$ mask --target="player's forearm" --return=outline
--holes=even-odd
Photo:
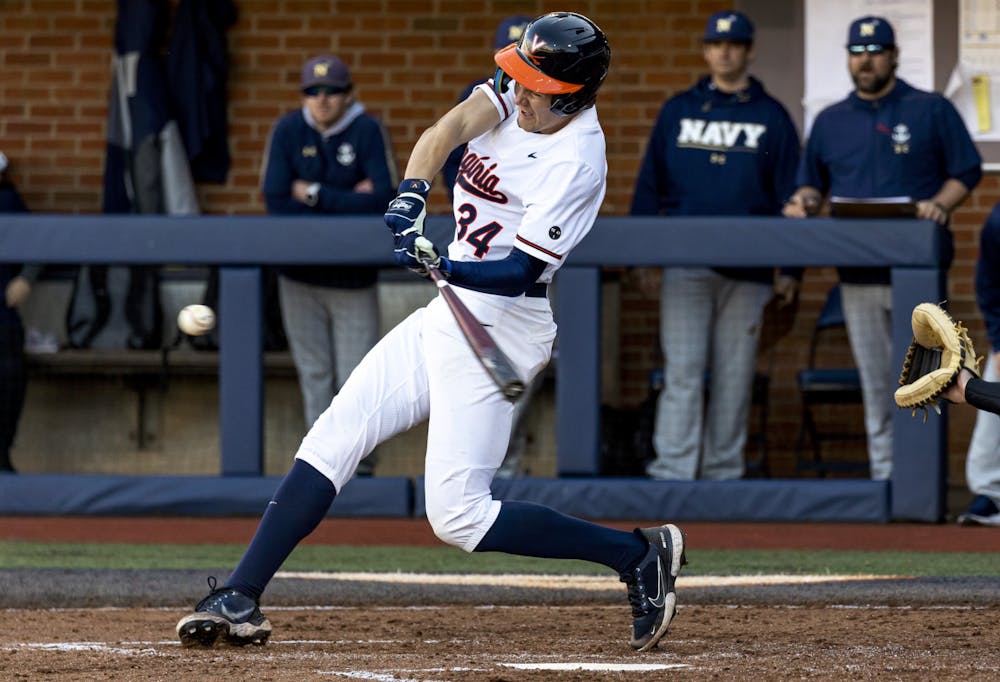
[[[475,262],[449,261],[447,266],[450,282],[457,285],[507,296],[516,296],[525,292],[537,279],[545,269],[546,263],[516,248],[505,258],[500,260]]]
[[[970,378],[965,387],[965,399],[967,403],[981,410],[988,411],[996,414],[1000,414],[1000,383],[993,382],[989,382],[976,378]]]
[[[443,124],[443,120],[424,131],[413,148],[405,170],[404,177],[410,179],[424,179],[430,181],[435,177],[444,165],[450,152],[461,143],[458,139],[455,129]]]
[[[406,167],[405,178],[425,179],[429,181],[437,175],[443,167],[450,153],[458,146],[489,130],[499,122],[499,114],[487,95],[480,90],[475,90],[471,96],[454,107],[421,135],[413,149]]]

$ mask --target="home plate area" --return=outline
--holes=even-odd
[[[900,606],[684,605],[659,648],[641,655],[628,647],[629,611],[626,605],[554,606],[266,607],[275,632],[267,646],[182,648],[172,631],[184,608],[9,609],[2,612],[5,625],[0,637],[0,679],[146,680],[155,679],[253,679],[304,682],[319,679],[349,679],[391,682],[476,682],[497,681],[658,680],[675,674],[691,680],[834,679],[1000,679],[1000,633],[994,609],[975,606]]]

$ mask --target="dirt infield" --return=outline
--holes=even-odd
[[[0,571],[0,589],[9,604],[65,606],[57,609],[4,608],[4,627],[0,633],[0,680],[178,680],[206,678],[293,681],[339,679],[416,682],[659,680],[677,676],[692,680],[847,679],[980,680],[1000,678],[1000,582],[995,579],[893,579],[792,585],[706,586],[678,580],[679,615],[658,651],[636,655],[627,645],[629,613],[623,590],[612,580],[604,591],[433,585],[419,589],[357,578],[351,583],[287,577],[273,581],[263,607],[275,627],[267,647],[183,649],[172,628],[204,589],[202,571],[82,571],[9,569]],[[689,546],[707,549],[857,549],[1000,552],[998,529],[912,524],[691,524],[683,524]],[[257,519],[0,518],[0,539],[128,542],[245,543],[253,533]],[[423,520],[325,520],[308,543],[440,545]]]
[[[170,632],[178,613],[160,609],[5,612],[7,624],[17,623],[16,634],[7,627],[0,637],[0,666],[4,679],[143,680],[215,679],[296,681],[323,679],[356,679],[388,682],[481,681],[659,680],[677,676],[686,680],[843,679],[932,679],[941,681],[997,678],[1000,674],[999,630],[995,611],[970,608],[836,608],[684,606],[661,647],[647,654],[634,654],[627,645],[622,606],[554,607],[515,607],[346,608],[333,610],[279,609],[268,612],[276,632],[266,647],[182,649]]]

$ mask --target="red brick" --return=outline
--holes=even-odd
[[[52,55],[48,52],[28,53],[30,52],[7,52],[3,58],[3,63],[5,67],[16,69],[38,66],[49,66],[52,62]]]
[[[103,17],[96,15],[89,16],[85,13],[68,16],[57,16],[52,19],[53,28],[63,32],[69,31],[74,33],[87,32],[103,32],[109,30],[113,30],[114,22],[110,17]]]
[[[9,32],[13,34],[37,31],[43,31],[51,28],[53,19],[43,14],[37,13],[30,14],[8,14],[2,18],[2,29],[5,33]]]

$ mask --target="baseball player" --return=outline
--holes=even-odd
[[[499,551],[528,556],[590,560],[615,570],[626,584],[633,617],[632,648],[643,651],[655,647],[675,614],[675,580],[684,561],[684,535],[672,524],[627,533],[580,520],[533,503],[493,500],[489,486],[507,448],[513,410],[472,353],[447,305],[439,298],[410,315],[372,349],[303,440],[292,467],[275,494],[243,559],[221,589],[210,579],[211,592],[176,627],[184,645],[211,645],[217,642],[264,644],[272,627],[257,605],[266,585],[297,543],[315,528],[359,462],[375,445],[429,418],[425,473],[426,514],[438,538],[470,552]],[[393,233],[396,262],[424,274],[432,266],[447,276],[465,304],[489,329],[523,378],[528,381],[548,362],[556,330],[546,292],[547,282],[594,223],[606,189],[605,140],[593,105],[610,63],[610,48],[603,32],[589,18],[573,13],[551,13],[531,21],[519,42],[495,54],[496,75],[424,132],[413,149],[398,195],[384,216]],[[429,185],[453,148],[469,142],[460,167],[454,201],[456,232],[445,258],[422,234]]]
[[[982,380],[973,378],[967,370],[959,378],[959,390],[949,398],[954,402],[967,402],[984,411],[978,413],[966,457],[966,479],[969,490],[975,495],[968,508],[957,518],[959,524],[1000,526],[1000,420],[994,415],[1000,412],[1000,384],[990,383],[1000,380],[1000,203],[992,208],[981,230],[975,280],[976,299],[983,316],[990,348],[982,374]],[[965,385],[971,381],[971,387]]]
[[[898,407],[910,410],[914,416],[922,410],[926,421],[928,407],[941,414],[940,403],[969,404],[980,410],[966,462],[967,483],[975,496],[967,510],[957,517],[959,525],[1000,526],[1000,463],[996,421],[1000,410],[1000,382],[996,381],[996,352],[991,354],[984,373],[981,356],[977,353],[967,328],[939,305],[931,302],[921,302],[911,312],[912,339],[906,351],[893,399]],[[982,232],[980,259],[977,268],[977,297],[983,310],[991,337],[995,331],[992,317],[996,288],[991,285],[996,268],[995,228],[1000,224],[1000,205],[991,212]]]

